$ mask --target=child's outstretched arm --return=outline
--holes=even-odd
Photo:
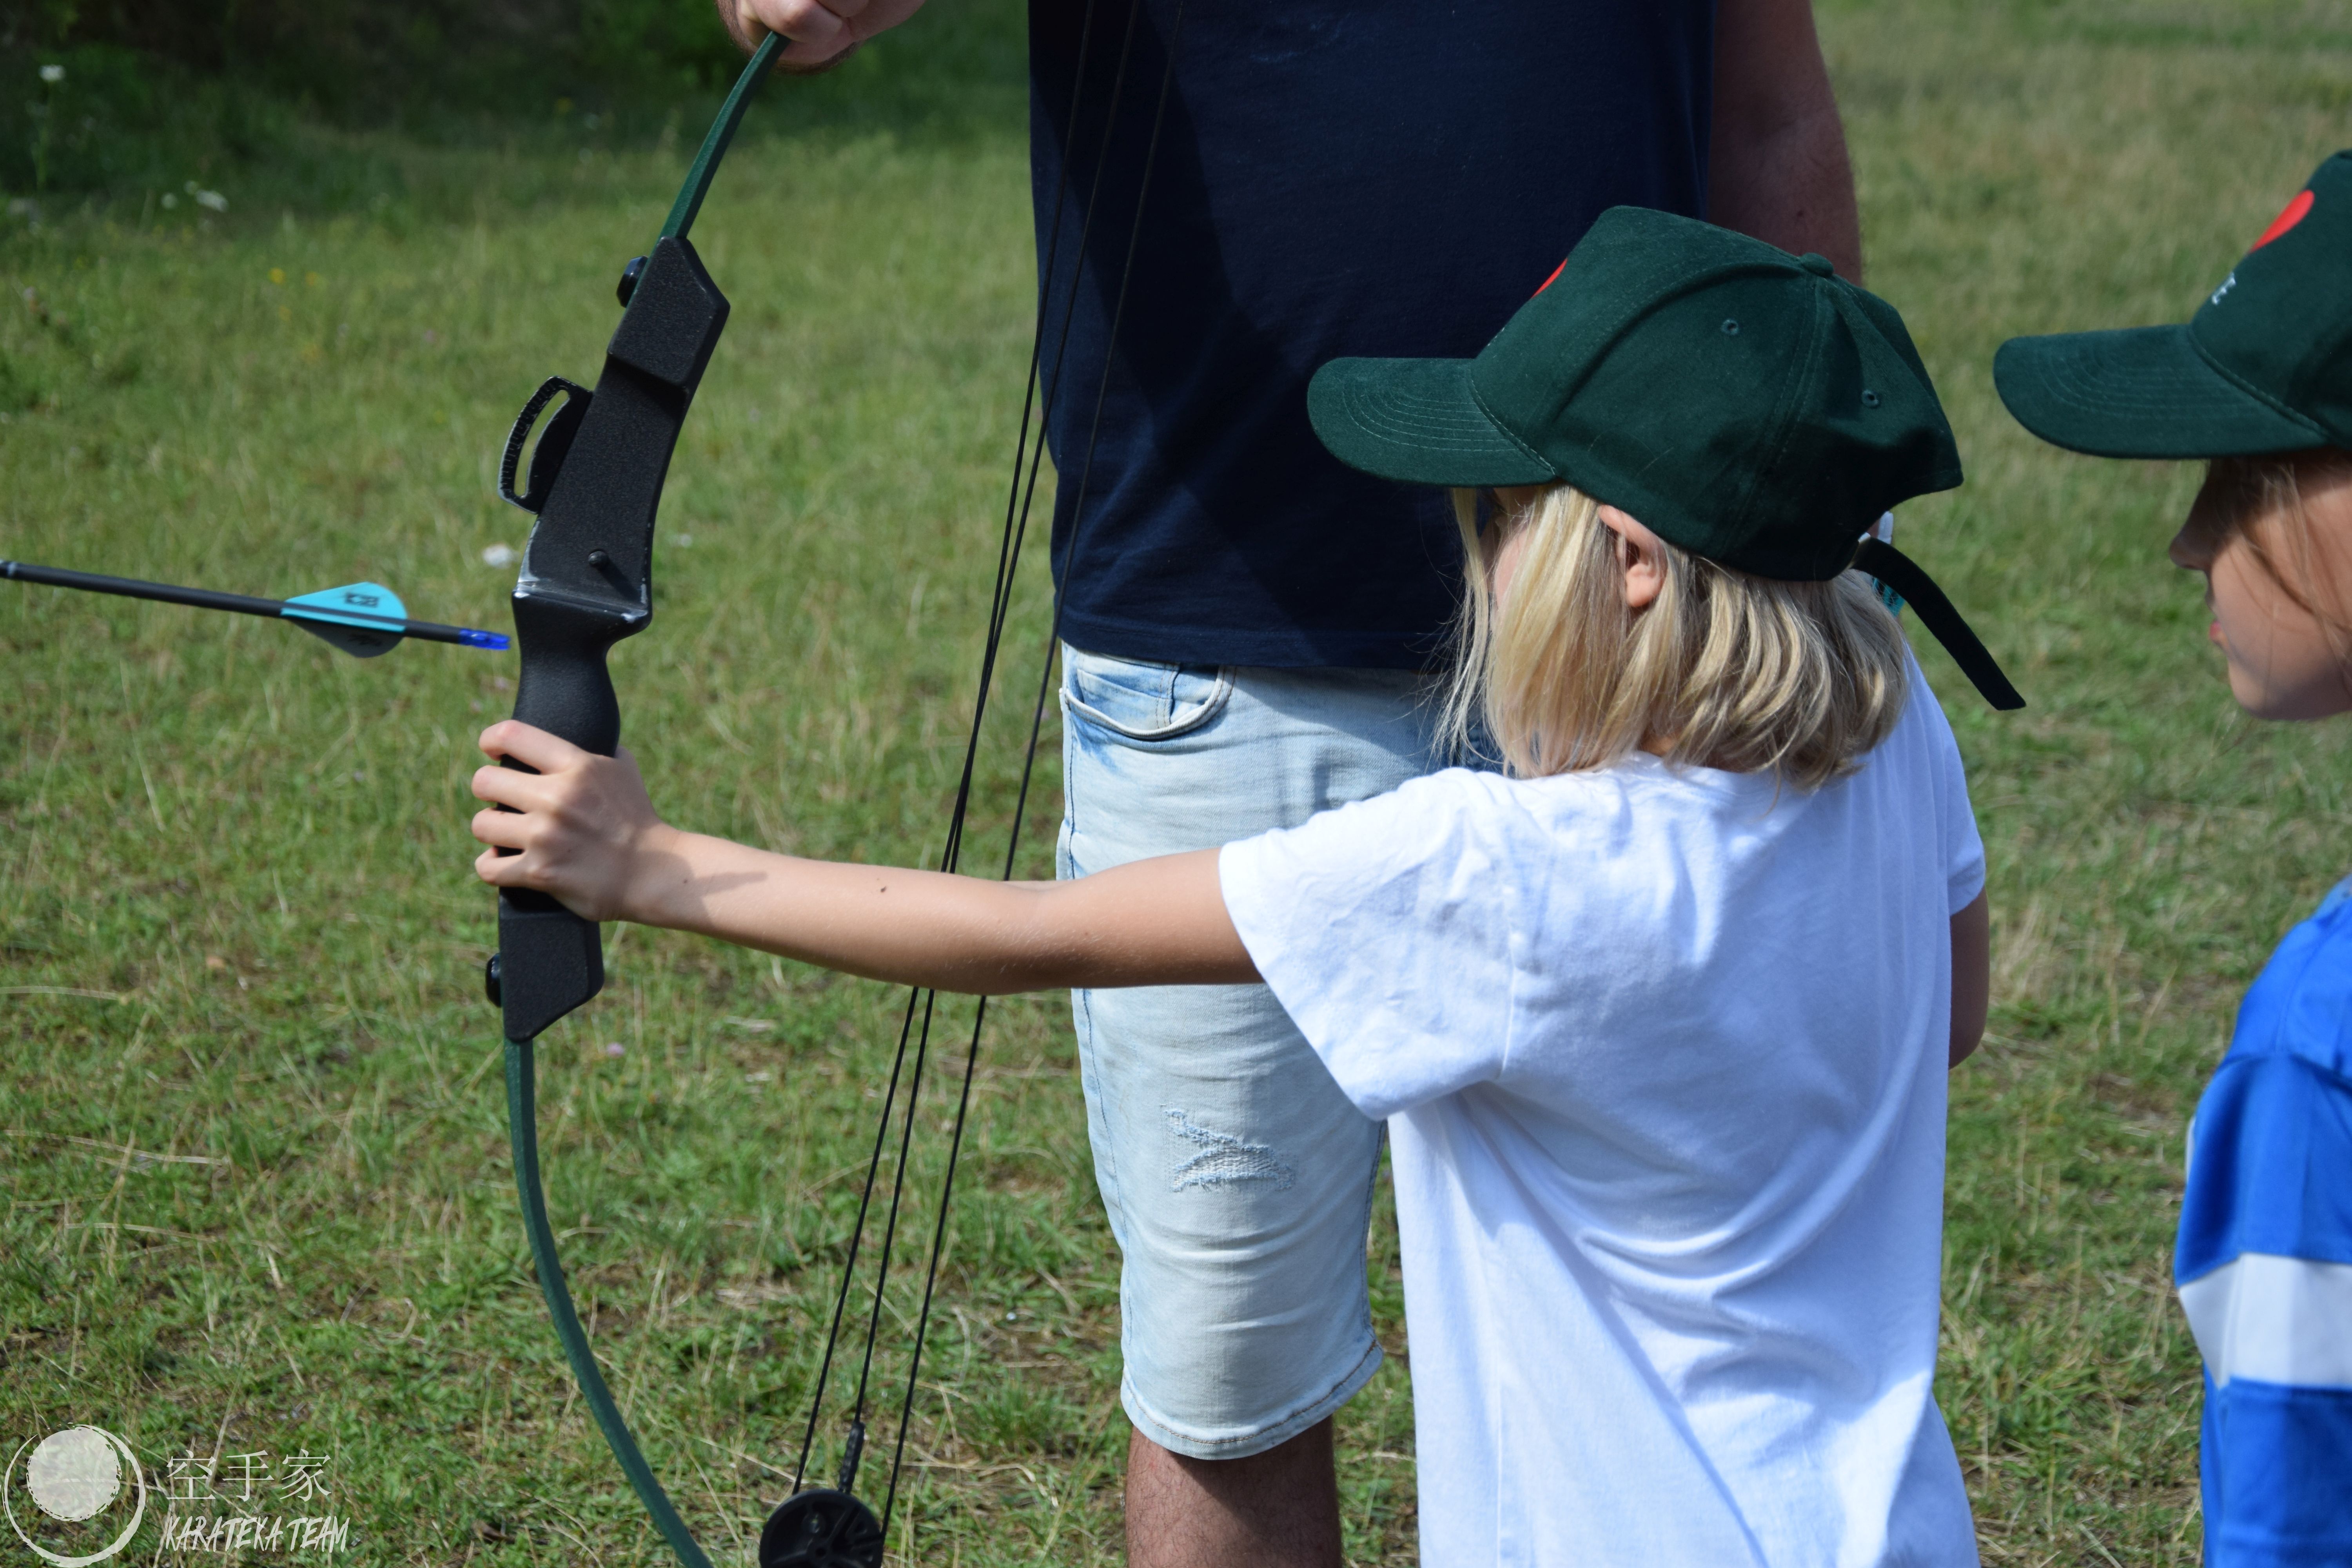
[[[866,977],[989,995],[1076,986],[1255,983],[1259,977],[1223,903],[1214,849],[1148,859],[1066,883],[1004,883],[932,872],[805,860],[678,829],[659,820],[629,752],[607,759],[509,719],[484,731],[479,745],[493,759],[511,757],[537,773],[486,765],[474,775],[473,794],[493,805],[473,817],[473,834],[489,847],[475,863],[485,882],[548,891],[581,916],[688,931]]]

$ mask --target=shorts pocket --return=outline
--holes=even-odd
[[[1225,707],[1234,687],[1230,670],[1221,667],[1134,660],[1083,652],[1065,645],[1061,698],[1066,714],[1132,742],[1161,742],[1181,736],[1208,723]]]

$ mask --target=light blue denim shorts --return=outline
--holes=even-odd
[[[1365,1247],[1382,1130],[1350,1104],[1265,986],[1079,990],[1072,997],[1097,1182],[1122,1258],[1122,1405],[1138,1429],[1164,1448],[1200,1458],[1237,1458],[1268,1449],[1326,1418],[1370,1379],[1381,1361],[1369,1317]],[[1146,663],[1064,649],[1065,808],[1058,873],[1068,879],[1141,858],[1217,846],[1385,792],[1437,766],[1434,707],[1422,676],[1387,670],[1229,668]]]

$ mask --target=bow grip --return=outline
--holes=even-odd
[[[611,644],[645,627],[650,617],[650,558],[656,511],[683,418],[729,315],[729,305],[686,240],[667,237],[658,241],[607,350],[606,364],[593,395],[573,394],[550,422],[531,463],[531,488],[516,500],[539,510],[513,603],[521,660],[515,717],[601,754],[611,755],[619,744],[619,711],[605,664]],[[509,1042],[527,1042],[598,993],[604,979],[599,931],[545,894],[521,889],[500,893],[500,952],[488,982]],[[523,432],[564,384],[544,383],[510,435],[501,489],[511,492]]]
[[[643,626],[646,614],[527,588],[518,590],[512,602],[520,641],[529,655],[522,661],[514,717],[602,755],[612,755],[619,744],[620,715],[606,661],[612,644]],[[551,896],[533,889],[508,889],[499,894],[499,950],[491,982],[509,1040],[528,1041],[597,994],[604,983],[600,928],[566,909]]]

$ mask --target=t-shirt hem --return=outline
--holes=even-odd
[[[1418,671],[1433,668],[1443,660],[1443,632],[1344,631],[1282,626],[1253,627],[1156,625],[1088,614],[1064,607],[1060,637],[1071,646],[1100,656],[1162,663],[1290,668],[1372,668]]]
[[[1958,882],[1948,884],[1950,906],[1947,914],[1956,916],[1976,900],[1986,889],[1988,883],[1987,867],[1979,859]]]

